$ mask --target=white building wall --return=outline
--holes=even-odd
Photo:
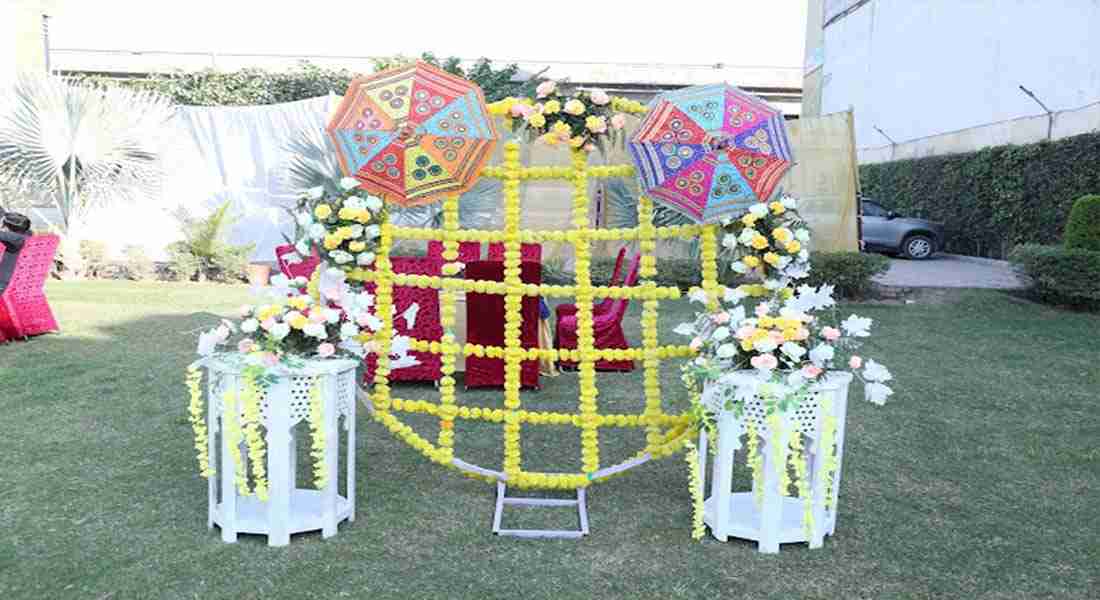
[[[1053,111],[1077,109],[1100,99],[1100,0],[873,0],[824,28],[824,71],[822,89],[822,114],[853,108],[857,148],[887,146],[890,142],[873,128],[877,126],[898,143],[1044,113],[1040,107],[1017,87],[1021,84],[1030,89]],[[998,142],[994,127],[987,141],[981,133],[966,136],[978,147]],[[1046,126],[1037,128],[1033,141],[1045,138]],[[1081,119],[1081,127],[1094,125],[1090,119]],[[974,149],[954,147],[954,151]]]

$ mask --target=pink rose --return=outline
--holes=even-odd
[[[698,337],[694,337],[689,344],[690,350],[696,351],[702,346],[702,340]]]
[[[330,343],[326,342],[319,345],[317,349],[317,354],[322,358],[326,358],[334,355],[336,350],[334,345]]]
[[[590,97],[593,104],[598,105],[607,105],[610,101],[610,96],[603,90],[596,89],[598,90],[594,90],[590,93]]]
[[[309,320],[315,323],[321,323],[327,321],[326,316],[323,311],[312,311],[309,315]]]
[[[768,354],[761,354],[753,357],[750,361],[751,364],[754,368],[762,370],[770,370],[775,369],[778,365],[778,361],[775,356]]]
[[[252,352],[256,348],[253,340],[247,338],[243,339],[239,342],[237,347],[239,352],[244,354]]]
[[[735,337],[742,340],[747,339],[751,337],[755,331],[754,327],[746,325],[738,329],[735,333]]]
[[[782,345],[785,341],[784,335],[780,331],[772,330],[768,334],[768,338],[777,345]]]
[[[261,322],[261,326],[264,330],[269,331],[274,327],[277,323],[274,317],[270,317]]]
[[[807,339],[810,335],[809,330],[803,327],[798,329],[796,333],[795,340],[801,341]]]
[[[767,304],[763,303],[757,305],[754,310],[757,317],[762,317],[768,314],[768,308]]]
[[[729,322],[730,318],[729,314],[725,311],[712,315],[712,319],[715,323],[722,324]]]
[[[822,336],[827,340],[831,342],[837,340],[841,336],[841,332],[837,329],[833,327],[824,327],[822,330]]]
[[[812,364],[806,364],[801,370],[801,374],[805,377],[811,379],[815,378],[822,373],[822,369]]]
[[[860,356],[852,355],[849,360],[849,367],[852,369],[857,369],[861,368],[862,364],[862,360]]]
[[[512,105],[510,112],[512,117],[517,118],[525,118],[534,112],[534,109],[530,105],[522,103],[517,103]]]
[[[279,361],[279,357],[275,354],[271,352],[265,352],[261,358],[262,363],[267,367],[273,367],[277,365]]]
[[[548,80],[539,84],[536,89],[536,94],[538,98],[543,98],[548,96],[556,91],[556,82]]]
[[[626,119],[625,115],[621,113],[617,113],[611,117],[610,122],[612,128],[617,130],[622,129],[625,125]]]

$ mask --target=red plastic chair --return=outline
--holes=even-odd
[[[609,286],[619,286],[621,282],[623,261],[627,251],[627,246],[623,246],[619,250],[611,280]],[[559,320],[563,317],[569,315],[575,315],[576,311],[576,305],[572,303],[564,303],[555,306],[556,319]],[[613,306],[613,299],[609,298],[605,298],[593,306],[593,315],[603,314]]]
[[[601,314],[593,314],[593,327],[594,345],[596,349],[625,349],[629,347],[621,323],[630,300],[625,299],[614,299],[611,309]],[[555,347],[561,349],[577,349],[577,315],[563,315],[557,319],[555,331],[556,340]],[[633,360],[612,360],[602,359],[597,361],[595,366],[597,370],[626,372],[634,369]],[[640,259],[640,253],[632,261],[631,270],[624,283],[627,288],[633,286],[637,282]],[[559,366],[567,368],[575,368],[578,364],[571,361],[559,360]]]
[[[530,262],[541,263],[541,245],[525,243],[521,245],[521,260],[525,262]],[[500,242],[494,242],[489,245],[488,256],[488,260],[493,261],[503,261],[505,250],[504,244]]]
[[[504,295],[468,292],[466,296],[467,312],[467,342],[487,346],[504,347]],[[504,385],[504,359],[480,357],[471,355],[465,358],[465,388],[484,387],[499,387]],[[538,348],[539,298],[534,296],[524,296],[521,303],[520,343],[522,348]],[[466,264],[465,279],[492,281],[504,281],[504,264],[499,261],[475,261]],[[538,360],[526,360],[521,362],[520,380],[523,387],[539,388],[539,369]],[[522,262],[520,277],[524,283],[539,284],[541,280],[541,265],[534,262]]]
[[[301,257],[301,262],[295,263],[289,262],[288,255],[298,253],[293,245],[282,245],[275,248],[275,252],[278,266],[281,272],[289,278],[302,277],[309,279],[321,261],[317,249],[313,248],[311,256],[307,257]]]
[[[0,297],[0,342],[6,338],[27,337],[53,331],[58,331],[59,327],[46,298],[44,286],[53,264],[59,241],[57,235],[38,235],[28,238],[18,256],[14,272],[10,281]]]
[[[394,314],[394,332],[420,340],[437,341],[442,339],[443,330],[440,319],[439,300],[439,290],[406,286],[395,286],[393,290]],[[418,359],[419,364],[391,370],[388,381],[438,381],[442,375],[441,355],[429,352],[409,351],[410,355]],[[442,268],[443,259],[419,257],[390,257],[392,268],[394,273],[440,276]],[[376,354],[369,354],[364,361],[364,381],[372,384],[377,363]],[[419,306],[413,327],[409,327],[402,315],[413,302]],[[373,282],[365,285],[366,290],[373,294],[376,286]]]
[[[465,263],[481,260],[481,246],[480,242],[459,242],[459,261]],[[442,260],[442,256],[444,248],[442,241],[434,240],[430,240],[428,246],[428,257]]]

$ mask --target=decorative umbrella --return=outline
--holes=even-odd
[[[742,212],[752,203],[768,200],[793,161],[782,114],[761,100],[726,83],[688,88],[659,95],[651,102],[649,112],[628,143],[642,188],[647,195],[699,222],[715,222],[726,216]]]
[[[486,107],[482,90],[475,84],[425,63],[418,63],[353,79],[327,130],[335,143],[341,167],[346,174],[359,180],[362,188],[392,203],[410,206],[432,203],[447,194],[460,194],[472,187],[494,148],[498,134]]]

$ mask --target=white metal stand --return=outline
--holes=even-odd
[[[507,487],[504,481],[498,481],[495,513],[493,523],[493,533],[499,535],[532,538],[580,538],[589,534],[589,530],[586,505],[586,488],[576,488],[576,499],[535,498],[527,497],[510,497],[506,495]],[[505,505],[514,505],[532,507],[554,507],[577,506],[580,529],[574,530],[502,529],[501,524]]]
[[[208,450],[211,463],[219,472],[208,481],[208,527],[220,526],[223,542],[235,543],[239,533],[267,534],[269,546],[286,546],[291,534],[320,529],[325,539],[337,534],[337,523],[343,520],[355,521],[356,362],[347,360],[309,360],[304,367],[284,374],[260,395],[261,422],[266,433],[268,500],[262,503],[255,495],[240,496],[235,483],[236,469],[224,431],[224,393],[236,389],[238,397],[244,386],[238,365],[212,360],[205,363],[208,370]],[[314,377],[319,377],[324,419],[326,486],[321,490],[297,488],[296,427],[305,428]],[[340,433],[338,423],[342,415],[347,435],[346,497],[338,494]],[[245,469],[249,469],[247,452],[242,452]]]
[[[763,405],[757,401],[748,401],[741,422],[722,406],[729,385],[735,388],[752,384],[750,375],[733,372],[704,389],[703,401],[718,415],[718,438],[711,480],[711,495],[705,499],[704,520],[714,537],[722,542],[732,537],[757,541],[760,553],[777,553],[782,543],[808,542],[811,548],[821,548],[825,534],[832,535],[835,530],[843,453],[847,396],[852,374],[839,372],[829,374],[825,380],[814,388],[815,397],[805,402],[785,425],[788,431],[793,427],[813,441],[804,450],[812,497],[813,526],[808,537],[803,524],[804,500],[780,494],[776,463],[787,466],[788,448],[769,445]],[[758,507],[753,491],[737,492],[732,491],[732,476],[735,454],[741,447],[740,437],[745,433],[744,419],[752,419],[759,436],[759,451],[764,458],[763,499]],[[820,409],[820,400],[827,395],[832,398],[833,414],[836,418],[836,468],[831,487],[826,488],[820,437],[824,415]],[[706,432],[701,430],[699,440],[701,493],[705,493],[708,453]],[[831,496],[830,510],[825,509],[826,494]]]

